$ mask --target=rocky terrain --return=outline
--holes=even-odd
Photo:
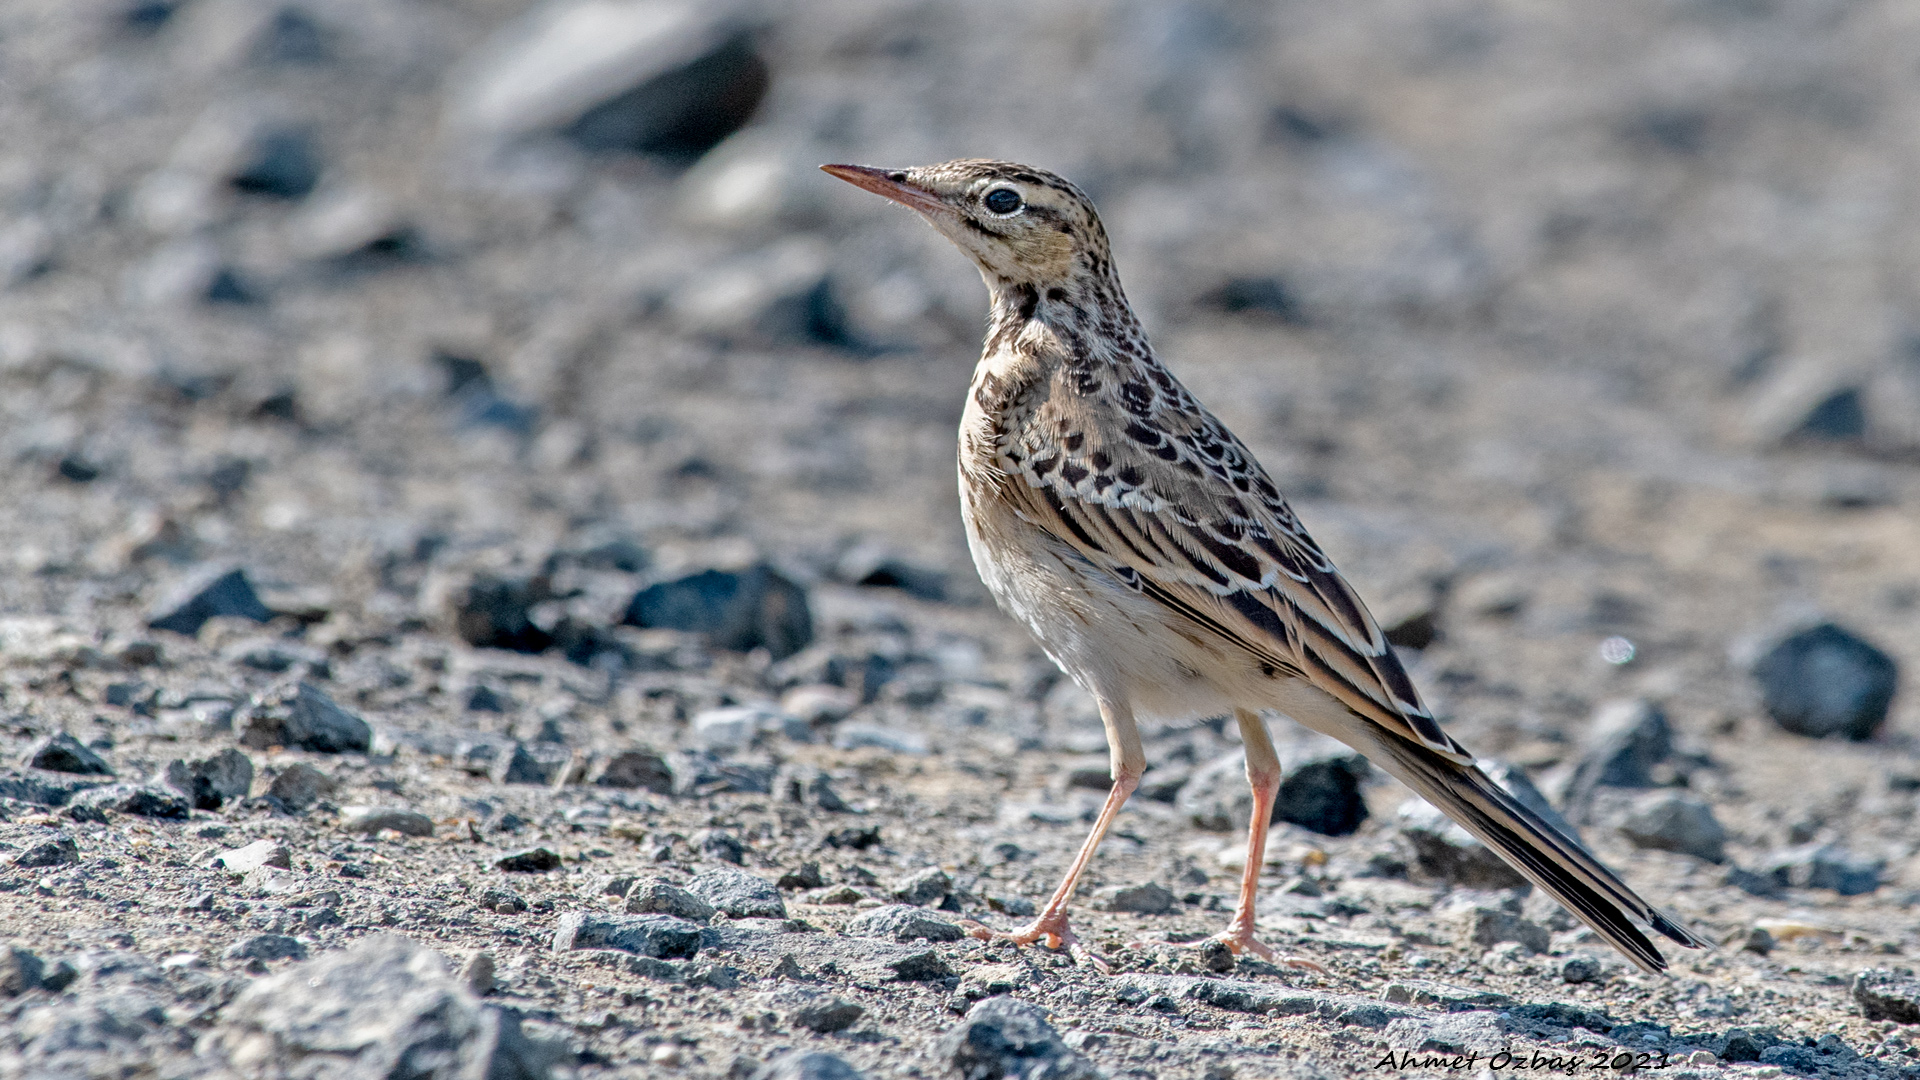
[[[803,5],[607,0],[13,0],[0,6],[0,777],[0,1076],[216,1077],[1264,1077],[1641,1070],[1679,1077],[1920,1075],[1919,923],[1920,541],[1920,93],[1911,7],[1888,0],[1638,0],[1602,5],[830,1]],[[1557,816],[1639,890],[1720,945],[1644,976],[1365,761],[1274,720],[1288,770],[1260,903],[1264,939],[1314,967],[1271,965],[1206,946],[1229,917],[1249,809],[1231,724],[1149,725],[1150,773],[1088,874],[1077,923],[1113,971],[966,936],[967,924],[1012,928],[1051,892],[1108,786],[1093,706],[987,600],[966,557],[952,481],[953,435],[985,308],[973,270],[909,216],[813,171],[823,161],[903,165],[977,154],[1033,161],[1081,181],[1102,205],[1123,276],[1170,366],[1252,446],[1378,614],[1446,724],[1518,796]]]

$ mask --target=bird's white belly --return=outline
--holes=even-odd
[[[1066,673],[1095,696],[1130,705],[1137,715],[1171,721],[1224,714],[1243,696],[1236,692],[1241,670],[1253,667],[1250,657],[1232,655],[1227,647],[1204,641],[1159,602],[1132,591],[1005,507],[963,498],[970,550],[981,577],[1002,608],[1027,626],[1045,650]]]

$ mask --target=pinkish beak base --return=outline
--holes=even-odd
[[[950,208],[932,194],[894,177],[903,177],[904,173],[865,166],[837,164],[820,165],[822,171],[863,189],[882,196],[924,214],[951,214]]]

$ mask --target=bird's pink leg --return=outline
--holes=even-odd
[[[1008,941],[1024,946],[1043,939],[1048,948],[1065,949],[1078,959],[1085,959],[1104,972],[1111,970],[1105,959],[1081,945],[1068,924],[1067,909],[1082,875],[1127,799],[1134,792],[1145,769],[1144,753],[1131,712],[1125,707],[1102,701],[1100,707],[1110,746],[1114,782],[1091,831],[1061,883],[1033,923],[1025,929],[1009,933],[995,931],[975,923],[970,928],[972,935],[986,941]]]
[[[1235,914],[1227,930],[1213,939],[1223,942],[1236,954],[1248,952],[1266,960],[1325,973],[1325,969],[1313,961],[1278,955],[1256,938],[1255,904],[1273,808],[1283,771],[1261,718],[1256,713],[1237,709],[1235,714],[1246,749],[1247,774],[1253,798],[1246,859]]]

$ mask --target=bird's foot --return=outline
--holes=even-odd
[[[1065,911],[1055,914],[1043,914],[1025,929],[1009,932],[995,930],[971,919],[961,924],[971,936],[986,942],[1005,942],[1023,946],[1039,943],[1050,949],[1065,952],[1076,961],[1085,962],[1104,974],[1111,974],[1111,966],[1107,959],[1084,945],[1070,927]]]
[[[1328,974],[1327,969],[1313,960],[1277,953],[1258,939],[1251,921],[1243,923],[1237,920],[1226,931],[1197,943],[1217,942],[1223,944],[1235,955],[1250,953],[1260,959],[1286,967],[1310,971],[1322,975]]]

